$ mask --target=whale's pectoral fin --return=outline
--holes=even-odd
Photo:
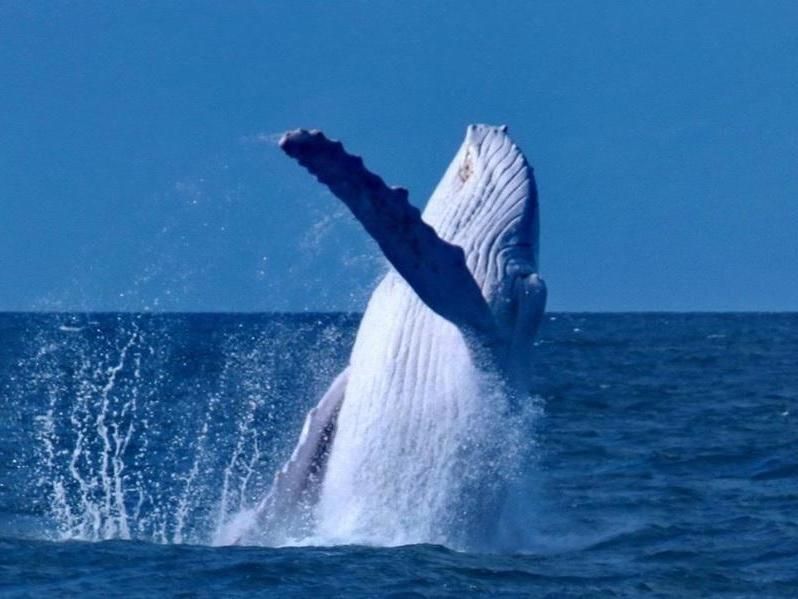
[[[316,407],[312,408],[307,415],[299,440],[291,456],[282,468],[275,475],[271,489],[258,511],[269,510],[274,516],[280,516],[286,508],[290,509],[303,502],[310,504],[314,503],[318,493],[335,433],[337,417],[344,399],[349,371],[348,366],[335,379]]]
[[[408,202],[408,195],[405,189],[387,186],[381,178],[366,169],[361,158],[347,153],[340,142],[331,141],[318,131],[297,130],[285,134],[280,142],[281,148],[314,175],[344,202],[380,247],[387,259],[418,295],[432,310],[462,329],[475,331],[483,339],[492,339],[496,333],[493,315],[467,266],[462,248],[442,240],[433,228],[423,221],[419,211]]]

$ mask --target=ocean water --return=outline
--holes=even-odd
[[[346,362],[360,316],[349,314],[191,314],[0,314],[0,596],[361,596],[432,597],[459,596],[798,597],[798,314],[547,314],[532,358],[534,417],[514,442],[523,445],[501,526],[504,543],[459,551],[443,545],[231,547],[213,545],[226,522],[261,499],[275,470],[291,452],[305,416]]]

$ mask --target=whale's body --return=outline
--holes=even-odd
[[[464,142],[421,215],[407,203],[405,190],[389,188],[363,168],[362,162],[317,133],[297,132],[285,137],[281,145],[342,199],[375,239],[393,266],[375,289],[361,321],[348,366],[308,416],[299,443],[259,509],[271,523],[293,517],[299,504],[312,517],[311,534],[326,541],[388,545],[425,542],[448,543],[454,528],[467,527],[480,517],[475,496],[490,486],[491,464],[473,465],[474,456],[502,431],[495,430],[488,380],[518,383],[529,359],[529,351],[545,305],[545,286],[537,274],[538,209],[533,172],[503,127],[470,126]],[[481,375],[485,369],[500,375],[492,380]]]
[[[444,542],[447,531],[445,516],[457,485],[458,454],[476,415],[477,382],[474,378],[472,358],[459,329],[427,308],[399,275],[391,271],[374,292],[359,329],[351,357],[346,394],[338,416],[337,429],[321,489],[316,515],[319,535],[329,540],[390,545],[423,542]]]

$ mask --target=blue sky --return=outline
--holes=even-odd
[[[422,207],[471,122],[506,123],[536,168],[542,212],[541,260],[552,310],[797,310],[798,299],[798,5],[794,2],[338,2],[0,3],[0,270],[0,309],[123,310],[360,310],[384,266],[375,247],[328,193],[279,152],[274,140],[281,131],[299,126],[320,128],[342,140],[390,183],[409,187],[412,201]]]

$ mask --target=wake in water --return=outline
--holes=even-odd
[[[281,519],[260,516],[253,527],[256,510],[270,486],[272,473],[290,451],[306,410],[349,350],[357,321],[347,316],[293,317],[260,317],[243,327],[224,318],[138,315],[49,318],[48,326],[37,326],[28,336],[28,357],[18,363],[25,391],[14,400],[39,406],[34,421],[36,459],[28,477],[33,495],[43,498],[46,518],[29,527],[27,535],[51,539],[92,541],[129,539],[160,543],[223,544],[233,534],[248,530],[244,543],[273,546],[347,543],[400,544],[413,538],[346,537],[320,525],[319,513],[309,506]],[[524,413],[509,406],[507,396],[489,379],[467,381],[483,408],[462,415],[461,428],[435,442],[449,459],[441,470],[419,463],[423,484],[431,493],[391,516],[395,522],[454,548],[478,541],[484,550],[503,545],[496,531],[519,528],[511,522],[524,514],[506,511],[497,526],[497,506],[482,501],[490,485],[504,495],[523,481],[518,471],[532,456],[534,422],[540,410],[538,403],[526,401]],[[492,482],[485,479],[485,471],[498,474]]]
[[[232,543],[275,546],[360,544],[380,546],[433,543],[456,549],[496,550],[500,548],[522,549],[517,531],[528,525],[527,514],[511,502],[523,488],[524,477],[534,456],[534,429],[541,410],[540,403],[527,397],[522,403],[513,401],[497,378],[475,370],[462,373],[451,395],[434,397],[440,406],[455,401],[454,414],[425,415],[425,421],[410,430],[366,421],[363,426],[373,426],[380,435],[405,435],[408,440],[400,455],[386,454],[377,446],[378,458],[372,453],[343,454],[343,464],[330,463],[327,477],[352,476],[357,478],[351,493],[336,486],[335,478],[329,478],[323,496],[302,497],[297,503],[286,507],[270,493],[255,506],[242,510],[219,531],[213,543],[224,545]],[[367,471],[369,458],[379,467]]]
[[[292,400],[315,392],[315,376],[323,377],[334,363],[334,347],[347,341],[346,317],[253,320],[251,329],[227,326],[224,317],[194,317],[138,315],[63,317],[60,326],[36,329],[29,338],[28,358],[19,362],[22,390],[11,400],[48,406],[34,417],[36,462],[27,479],[46,500],[47,521],[31,534],[62,540],[134,539],[164,543],[211,543],[229,517],[254,504],[264,493],[275,459],[289,443],[282,431],[302,418]]]

